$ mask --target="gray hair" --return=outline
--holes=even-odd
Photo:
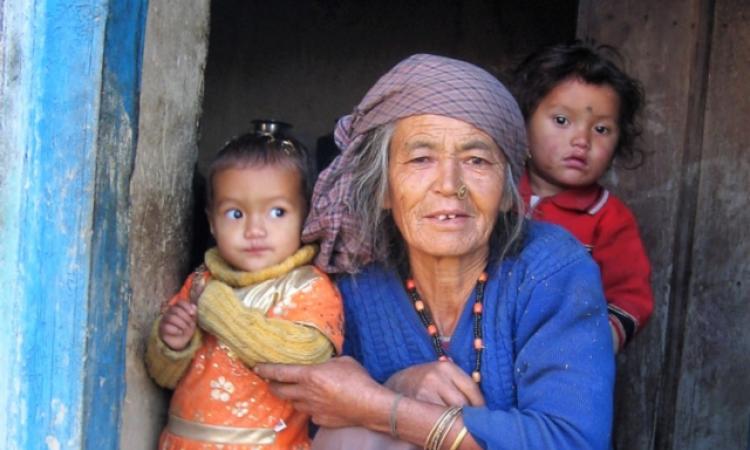
[[[383,207],[389,188],[388,170],[390,142],[396,126],[393,122],[380,126],[367,133],[365,138],[361,145],[361,151],[356,153],[352,162],[352,180],[351,197],[352,205],[347,205],[353,216],[358,218],[360,229],[359,239],[369,245],[373,253],[373,260],[386,263],[391,261],[393,257],[390,251],[394,241],[389,222],[391,213]]]
[[[377,127],[366,134],[359,151],[355,152],[350,171],[352,177],[351,196],[347,208],[360,225],[359,240],[372,250],[372,260],[389,266],[402,268],[407,262],[403,240],[393,221],[390,211],[383,207],[390,188],[388,174],[390,142],[395,130],[395,123],[391,122]],[[503,260],[505,257],[516,253],[521,245],[524,232],[524,204],[516,183],[512,165],[506,161],[505,166],[503,197],[501,207],[502,211],[498,215],[490,240],[490,263]],[[360,265],[361,261],[354,261]]]

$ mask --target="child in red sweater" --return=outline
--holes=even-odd
[[[519,186],[531,217],[563,226],[588,248],[592,256],[599,265],[608,306],[615,352],[619,351],[646,322],[652,312],[654,302],[650,279],[650,264],[638,231],[636,220],[626,205],[599,184],[599,179],[606,173],[614,158],[627,161],[641,155],[634,142],[640,131],[636,118],[643,104],[643,95],[640,83],[626,74],[608,55],[618,55],[613,48],[577,42],[544,48],[528,57],[515,71],[514,91],[527,123],[529,150],[526,171]]]

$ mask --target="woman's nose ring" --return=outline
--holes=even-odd
[[[460,186],[457,191],[457,197],[460,201],[466,198],[468,191],[468,187],[462,182]]]

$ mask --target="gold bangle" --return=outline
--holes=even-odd
[[[422,447],[426,450],[429,450],[430,448],[431,443],[433,439],[433,436],[435,433],[441,420],[448,410],[445,410],[438,419],[433,425],[425,440],[424,446]]]
[[[461,411],[460,410],[453,415],[446,421],[444,426],[440,434],[435,443],[434,450],[438,450],[442,447],[444,442],[457,419]]]
[[[448,431],[455,421],[461,412],[461,408],[457,407],[450,407],[444,411],[434,424],[425,441],[424,450],[439,450],[440,446],[444,440]]]
[[[398,393],[395,398],[392,404],[389,417],[389,427],[391,436],[396,439],[400,439],[397,430],[397,407],[400,401],[403,397],[402,393]]]
[[[452,408],[449,408],[444,411],[441,414],[434,424],[427,436],[424,446],[424,450],[431,450],[434,444],[434,437],[437,431],[440,427],[441,422],[443,421],[446,415],[450,413]]]
[[[465,425],[459,432],[456,438],[452,444],[449,450],[457,450],[465,438],[468,432],[468,431]]]

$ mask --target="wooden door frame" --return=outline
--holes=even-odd
[[[147,0],[40,0],[32,2],[0,2],[1,65],[0,80],[0,157],[4,161],[0,184],[0,259],[3,268],[0,277],[4,300],[0,309],[0,426],[0,448],[114,449],[118,447],[121,405],[125,390],[124,375],[126,322],[129,296],[128,265],[128,192],[137,135],[138,105],[143,36]]]

